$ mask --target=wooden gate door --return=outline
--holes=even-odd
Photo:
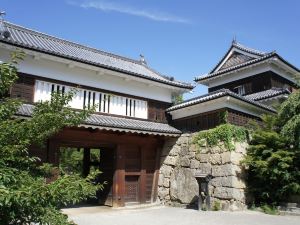
[[[140,190],[141,169],[141,151],[139,147],[135,146],[127,146],[129,147],[125,149],[124,155],[125,177],[125,185],[124,202],[128,204],[133,203],[139,203],[140,201],[140,194],[141,188]]]

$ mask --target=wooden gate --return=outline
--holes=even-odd
[[[125,173],[124,180],[124,204],[142,203],[151,202],[153,198],[154,194],[155,181],[154,176],[156,169],[156,149],[149,147],[141,148],[137,146],[126,146],[123,151],[124,161],[124,169]]]

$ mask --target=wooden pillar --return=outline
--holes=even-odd
[[[161,143],[156,149],[156,162],[154,176],[152,188],[152,199],[151,197],[152,202],[156,202],[158,194],[158,181],[159,177],[160,163],[160,159],[162,148],[162,144],[164,143]]]
[[[47,183],[49,183],[57,179],[59,175],[59,168],[58,170],[59,162],[59,149],[60,145],[58,141],[50,139],[49,141],[48,139],[47,156],[47,162],[55,166],[56,167],[52,172],[52,176],[48,178],[47,179]]]
[[[53,139],[49,139],[51,140],[48,140],[47,157],[47,161],[55,166],[58,166],[59,164],[59,149],[60,145],[58,141]]]
[[[145,164],[146,158],[146,152],[144,151],[148,150],[147,148],[143,147],[140,148],[141,154],[141,171],[139,181],[140,185],[140,190],[139,195],[140,193],[139,200],[140,198],[140,203],[145,203],[146,201],[146,168],[146,162]]]
[[[83,157],[83,169],[82,173],[84,177],[88,176],[88,175],[90,172],[90,148],[84,148]]]
[[[125,167],[124,162],[125,164],[124,157],[124,149],[122,145],[118,145],[116,151],[116,168],[113,179],[113,206],[116,207],[120,207],[125,206],[124,198],[125,192]]]

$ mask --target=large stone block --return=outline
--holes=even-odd
[[[172,168],[172,167],[167,165],[163,165],[160,169],[160,173],[164,176],[162,177],[170,177],[171,176]]]
[[[202,173],[211,174],[211,170],[212,168],[211,164],[207,163],[200,163],[199,166],[199,170],[198,171]]]
[[[238,177],[232,176],[227,176],[223,177],[216,177],[211,180],[211,185],[212,185],[216,187],[228,187],[242,189],[246,187],[245,182],[241,179],[236,178]]]
[[[171,156],[175,156],[179,155],[180,151],[181,151],[181,147],[177,145],[174,145],[170,151],[169,154]]]
[[[189,141],[189,136],[182,135],[177,139],[176,144],[179,145],[188,145]]]
[[[163,186],[164,179],[164,175],[163,174],[159,174],[158,185],[159,186]]]
[[[222,162],[221,154],[217,153],[213,153],[215,154],[210,154],[209,161],[212,165],[217,165],[215,164],[219,165],[223,163]]]
[[[235,146],[235,152],[241,153],[245,155],[247,152],[247,150],[248,144],[245,142],[241,143],[236,143]]]
[[[177,156],[167,156],[164,161],[163,163],[167,165],[175,166],[177,163],[179,157]]]
[[[179,161],[180,161],[180,166],[185,167],[190,167],[190,161],[188,157],[189,156],[185,156],[181,157]]]
[[[227,152],[223,152],[221,155],[222,163],[223,164],[231,163],[231,152],[229,151],[225,151]]]
[[[181,148],[179,152],[180,157],[181,156],[185,156],[189,154],[189,147],[187,146],[181,146]]]
[[[230,164],[227,164],[223,165],[216,165],[212,167],[212,174],[214,177],[229,176],[236,176],[241,173],[242,170],[241,169],[239,166]]]
[[[198,191],[199,191],[197,182],[191,170],[187,168],[176,168],[170,179],[170,194],[171,200],[180,202],[181,203],[185,204],[189,204],[193,202],[197,197]]]
[[[245,201],[245,195],[243,190],[241,189],[232,188],[224,187],[217,187],[214,189],[213,196],[213,197],[222,199],[226,199],[230,200],[232,199],[237,200],[243,202]]]
[[[200,163],[198,160],[192,159],[190,162],[190,168],[193,169],[199,169]]]
[[[209,152],[212,153],[221,153],[227,150],[221,145],[217,146],[213,146],[209,147]]]
[[[158,197],[159,195],[160,199],[164,199],[168,194],[169,196],[169,189],[168,188],[160,187],[158,189]]]
[[[244,156],[242,153],[235,152],[232,152],[231,155],[231,163],[235,164],[236,165],[240,165],[241,160],[245,157]]]
[[[201,153],[197,153],[199,154],[196,154],[196,159],[200,161],[202,163],[208,163],[209,162],[210,154]]]
[[[199,152],[200,150],[198,145],[194,144],[190,144],[189,149],[190,152]]]
[[[166,188],[169,188],[170,186],[170,179],[168,178],[164,178],[163,182],[163,186]]]

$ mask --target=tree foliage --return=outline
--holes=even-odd
[[[65,127],[78,125],[81,122],[91,113],[91,110],[75,111],[67,106],[74,94],[74,90],[68,93],[53,93],[51,101],[41,102],[36,105],[31,119],[26,119],[18,118],[14,116],[23,102],[19,100],[6,97],[10,88],[17,79],[17,61],[23,58],[24,53],[17,53],[12,55],[12,61],[0,64],[0,131],[0,224],[27,224],[31,223],[48,224],[74,224],[68,221],[67,216],[62,214],[59,210],[60,207],[72,203],[76,203],[95,195],[96,191],[102,188],[101,184],[96,185],[92,183],[96,173],[84,178],[79,175],[62,175],[58,179],[51,183],[46,183],[46,177],[50,175],[55,168],[47,164],[42,164],[38,167],[39,158],[31,157],[28,152],[29,147],[33,144],[43,145],[47,139],[58,132]]]
[[[243,163],[248,167],[248,183],[249,191],[253,196],[256,203],[277,203],[281,201],[286,201],[288,197],[294,194],[300,194],[300,156],[299,143],[300,121],[300,92],[295,92],[281,105],[278,111],[278,114],[274,116],[269,115],[263,116],[263,126],[257,126],[252,132],[252,138],[248,149],[248,153]]]

